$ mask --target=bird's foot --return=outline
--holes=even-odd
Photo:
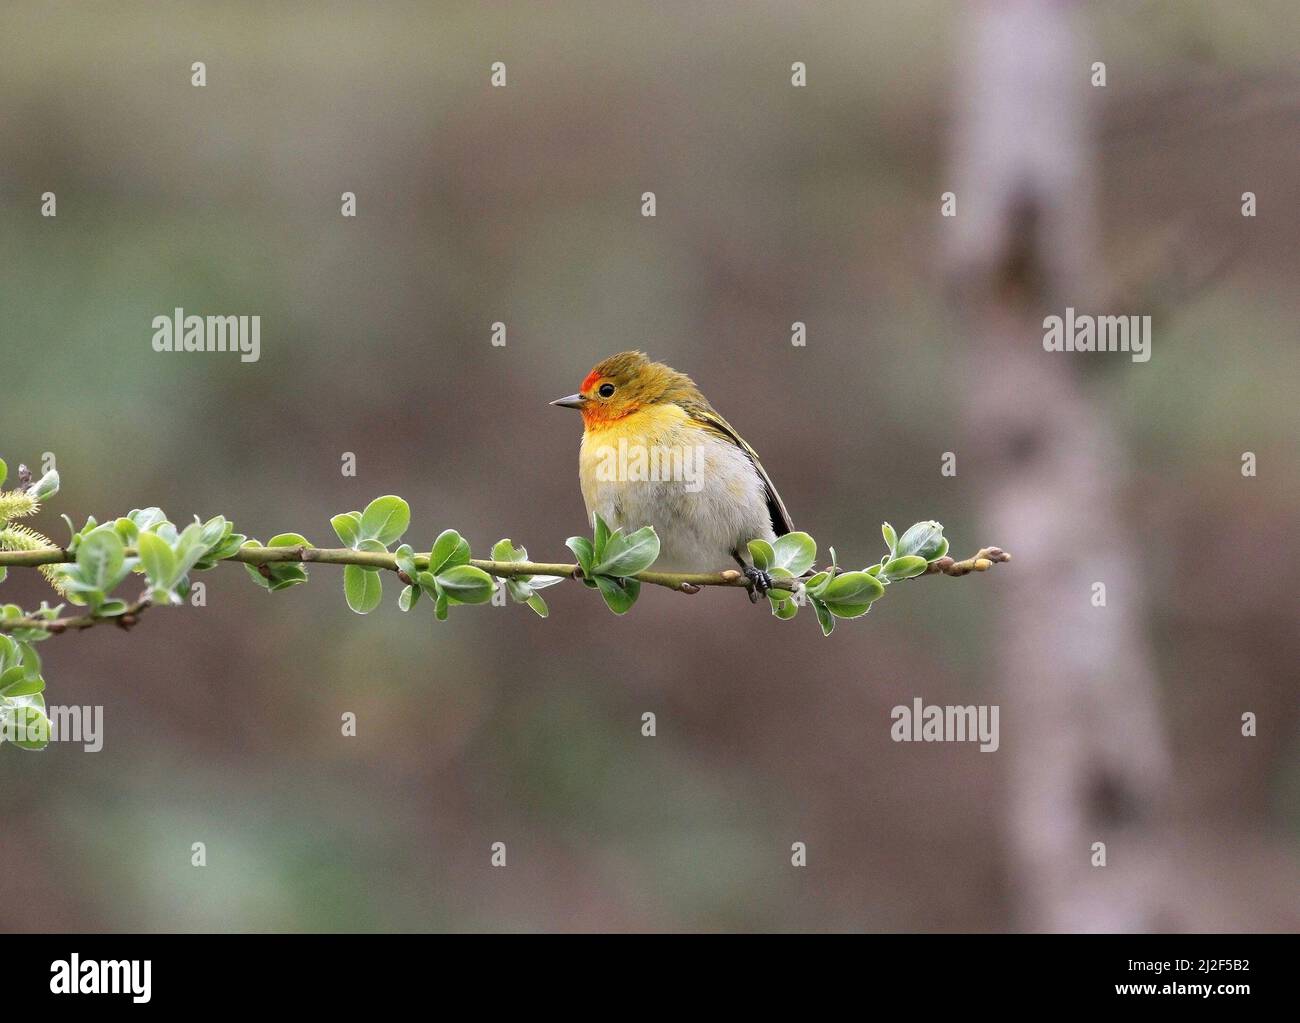
[[[772,585],[772,578],[766,571],[758,569],[750,565],[746,565],[743,569],[743,573],[748,582],[748,590],[751,603],[757,603],[760,596],[766,596]]]

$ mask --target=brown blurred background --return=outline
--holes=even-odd
[[[577,585],[551,588],[546,622],[517,606],[399,613],[394,583],[368,620],[347,610],[336,570],[313,568],[311,585],[268,596],[231,565],[206,574],[207,607],[153,611],[131,635],[103,628],[43,644],[50,703],[104,705],[105,749],[0,750],[0,862],[10,880],[0,914],[5,930],[1005,930],[1294,930],[1300,923],[1295,602],[1296,273],[1300,16],[1294,3],[1016,3],[6,5],[0,15],[0,453],[12,467],[55,453],[64,488],[34,524],[62,540],[64,524],[158,503],[178,522],[221,512],[254,537],[293,529],[332,546],[328,517],[390,492],[410,500],[415,548],[455,525],[481,554],[504,535],[549,560],[585,525],[576,479],[577,417],[548,407],[605,354],[637,346],[689,373],[762,454],[798,525],[857,567],[880,557],[879,522],[941,519],[959,556],[995,542],[1017,558],[988,576],[911,582],[825,640],[808,613],[782,624],[735,593],[647,593],[624,619]],[[1043,353],[1041,319],[1065,308],[1154,317],[1153,359]],[[1001,750],[890,741],[890,708],[914,699],[1001,706]],[[150,320],[174,309],[262,316],[262,359],[152,352]],[[11,571],[0,596],[30,607],[46,595],[36,574]],[[958,217],[940,218],[940,194],[957,192]],[[1107,842],[1109,866],[1089,867],[1093,841]],[[790,867],[793,841],[808,843],[808,868]],[[1108,582],[1107,607],[1090,606],[1092,581]],[[357,193],[358,217],[339,216],[342,192]],[[344,711],[359,715],[357,738],[339,736]],[[58,218],[39,216],[44,191],[57,193]],[[1258,194],[1258,217],[1240,216],[1242,192]],[[508,868],[488,865],[495,841],[507,843]],[[657,193],[657,217],[640,216],[641,192]],[[495,60],[507,63],[508,87],[489,86]],[[808,87],[791,87],[792,62],[807,63]],[[1241,737],[1242,713],[1258,715],[1259,737]],[[504,349],[489,344],[493,321],[509,325]],[[194,841],[206,842],[208,867],[189,865]],[[639,734],[644,711],[658,715],[658,737]],[[792,322],[807,323],[807,347],[790,345]],[[1242,452],[1256,452],[1258,477],[1240,474]],[[190,85],[192,62],[206,62],[207,87]]]

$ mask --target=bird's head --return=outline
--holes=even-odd
[[[671,402],[682,404],[703,401],[702,396],[689,377],[661,363],[653,362],[640,351],[628,351],[606,358],[595,366],[583,381],[578,392],[552,402],[552,405],[581,410],[586,428],[597,428],[624,418],[650,406]]]

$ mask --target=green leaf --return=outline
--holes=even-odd
[[[591,540],[582,536],[569,537],[565,542],[566,546],[572,551],[585,577],[589,579],[593,574],[592,570],[594,563],[595,552]]]
[[[907,530],[900,539],[894,552],[897,557],[913,555],[920,556],[928,561],[941,555],[935,553],[945,544],[942,525],[934,521],[917,522]]]
[[[633,578],[619,578],[603,575],[597,575],[594,580],[610,610],[617,615],[625,614],[633,606],[640,592],[640,581]]]
[[[834,619],[826,604],[816,598],[810,597],[809,600],[813,607],[824,636],[828,636],[832,633],[835,624]]]
[[[260,566],[244,563],[244,567],[253,581],[260,586],[269,590],[271,587],[271,581],[267,577],[263,576],[259,570]],[[254,538],[250,538],[241,545],[241,548],[254,547],[261,546],[260,542]]]
[[[421,587],[417,585],[405,585],[399,595],[398,603],[399,609],[403,612],[409,612],[412,607],[417,603],[421,592]]]
[[[626,537],[620,532],[613,533],[606,544],[604,556],[593,570],[595,574],[622,577],[631,576],[649,568],[658,557],[660,546],[659,539],[652,526],[644,526]]]
[[[808,595],[820,597],[832,580],[832,574],[828,571],[822,571],[815,574],[805,582],[805,590]]]
[[[307,573],[300,563],[292,562],[275,562],[260,566],[249,564],[244,565],[250,577],[260,586],[274,592],[308,581]],[[311,546],[300,534],[281,534],[276,538],[282,541],[277,544],[268,542],[267,546]],[[241,544],[243,548],[261,546],[256,539],[250,539]],[[268,573],[264,576],[258,567],[264,567]]]
[[[153,506],[145,509],[133,509],[128,515],[140,531],[152,530],[166,521],[166,516],[159,507]]]
[[[247,538],[242,534],[232,532],[222,537],[202,559],[194,566],[200,570],[212,568],[220,561],[233,556],[245,542]]]
[[[945,536],[941,541],[937,548],[934,548],[926,557],[927,562],[933,562],[947,555],[950,547],[949,541]]]
[[[139,529],[133,521],[125,517],[120,517],[113,523],[113,528],[125,546],[130,547],[138,546]]]
[[[882,535],[892,557],[897,547],[898,539],[896,532],[890,523],[886,521],[882,525]]]
[[[180,533],[179,540],[184,546],[201,545],[202,539],[203,525],[196,515],[193,521],[187,524]]]
[[[64,573],[60,578],[61,586],[71,602],[76,605],[97,604],[104,599],[103,591],[91,584],[83,582],[75,573],[79,570],[75,568],[70,569],[64,567]]]
[[[307,572],[300,562],[277,562],[267,564],[271,576],[268,588],[273,592],[309,581]],[[305,548],[313,546],[304,535],[297,533],[281,533],[271,538],[266,544],[267,548]]]
[[[896,582],[915,577],[924,573],[927,568],[927,559],[914,555],[909,555],[892,559],[882,567],[876,566],[878,572],[872,572],[868,569],[868,573],[887,582]]]
[[[20,660],[20,649],[17,642],[6,635],[0,633],[0,673],[18,664]],[[16,605],[5,605],[5,617],[22,617],[22,610]]]
[[[443,593],[439,592],[436,597],[434,606],[435,616],[438,621],[445,621],[448,616],[448,612],[449,602],[447,596]]]
[[[29,642],[20,642],[19,647],[23,665],[29,676],[36,676],[41,674],[41,660],[39,655]],[[42,610],[46,609],[46,604],[42,602]],[[51,615],[45,615],[46,618],[55,617]],[[35,617],[43,616],[38,612]]]
[[[117,584],[125,573],[124,564],[124,548],[121,540],[110,527],[98,528],[83,538],[77,550],[76,561],[83,581],[101,590],[107,591]]]
[[[467,563],[470,559],[470,544],[454,529],[446,529],[438,536],[432,547],[429,560],[429,572],[438,575],[448,568]]]
[[[395,562],[399,570],[405,573],[413,578],[417,570],[414,558],[414,552],[410,545],[406,544],[401,544],[394,552]]]
[[[203,524],[200,534],[200,541],[205,548],[211,549],[227,535],[228,535],[232,528],[231,524],[222,516],[218,515],[213,517]]]
[[[298,533],[282,533],[274,536],[267,542],[267,547],[301,547],[306,548],[312,546],[311,542],[304,536]]]
[[[7,698],[12,698],[33,695],[42,692],[45,688],[44,680],[38,676],[23,675],[19,678],[6,684],[6,680],[11,673],[7,672],[4,676],[0,676],[0,696]],[[21,669],[16,669],[21,673]]]
[[[792,599],[782,599],[774,598],[771,590],[768,595],[772,606],[772,614],[782,620],[789,620],[794,618],[798,611],[798,604]]]
[[[816,543],[810,535],[804,532],[791,532],[776,539],[772,547],[774,553],[772,567],[787,569],[793,576],[799,576],[812,567],[816,559],[817,548]]]
[[[367,614],[378,606],[382,598],[382,582],[379,573],[365,570],[357,565],[344,565],[344,582],[345,596],[350,609],[359,614]]]
[[[838,575],[824,590],[820,596],[827,603],[835,602],[852,604],[867,603],[879,598],[884,593],[884,586],[874,577],[865,572],[852,571]]]
[[[544,618],[548,617],[549,611],[548,607],[544,599],[540,595],[534,594],[529,597],[525,603],[541,617]]]
[[[43,501],[57,494],[60,484],[60,479],[57,470],[52,469],[27,488],[28,495],[39,501]]]
[[[386,546],[401,537],[409,525],[410,517],[409,505],[402,498],[392,495],[387,495],[371,501],[362,514],[360,524],[360,534],[362,539],[376,539]]]
[[[847,572],[836,577],[820,594],[820,598],[832,614],[841,618],[854,618],[867,613],[872,602],[880,597],[884,591],[884,586],[878,579],[864,571],[859,572]]]
[[[354,548],[361,538],[361,514],[354,511],[333,516],[330,521],[338,537],[345,547]]]
[[[179,581],[206,554],[207,546],[202,539],[203,525],[196,521],[187,526],[177,540],[174,548],[177,563],[173,573],[173,581]]]
[[[439,591],[455,602],[465,604],[477,604],[486,603],[491,600],[495,586],[493,579],[488,573],[474,566],[462,564],[453,566],[438,574],[437,579]]]
[[[30,695],[41,692],[44,688],[44,682],[39,676],[30,674],[26,666],[20,663],[0,672],[0,697],[11,698]]]
[[[767,573],[773,583],[777,580],[793,580],[795,574],[787,568],[770,568]],[[770,591],[770,595],[779,601],[788,601],[794,597],[794,590],[786,590],[775,588]]]
[[[63,588],[70,593],[77,594],[93,592],[100,592],[98,587],[82,580],[79,573],[80,569],[76,566],[65,566],[58,566],[65,574],[61,581]]]
[[[170,588],[175,567],[175,556],[170,546],[157,534],[150,532],[143,532],[137,536],[137,548],[141,564],[149,581],[154,587]]]
[[[594,515],[594,528],[593,547],[595,558],[599,560],[604,558],[606,545],[611,534],[608,526],[599,514]]]
[[[7,477],[7,463],[2,459],[0,459],[0,485],[2,487]]]
[[[754,568],[761,570],[767,570],[775,564],[776,556],[772,545],[762,539],[754,539],[747,542],[747,546]]]
[[[14,744],[20,748],[30,750],[38,750],[43,748],[49,743],[49,721],[43,710],[35,706],[19,706],[12,708],[10,721],[7,725],[12,731]]]
[[[497,561],[527,561],[527,550],[522,547],[515,547],[510,539],[501,539],[491,549],[491,559]]]

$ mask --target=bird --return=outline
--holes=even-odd
[[[579,477],[589,522],[598,514],[610,528],[628,531],[652,525],[660,540],[660,553],[653,569],[671,572],[710,572],[738,563],[747,580],[751,600],[755,601],[771,587],[771,577],[746,559],[749,540],[771,541],[794,530],[788,510],[753,447],[716,411],[689,376],[636,351],[624,351],[602,360],[588,373],[577,392],[549,403],[581,412],[584,427],[579,456]]]

